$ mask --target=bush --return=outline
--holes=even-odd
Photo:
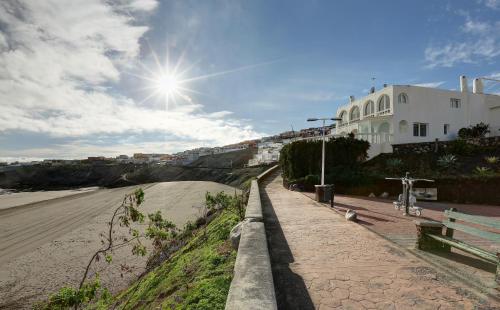
[[[453,153],[460,155],[469,155],[474,152],[474,146],[468,144],[466,140],[460,139],[458,139],[451,142],[450,149]]]
[[[309,175],[320,175],[321,171],[321,163],[322,141],[296,141],[283,147],[280,153],[280,165],[282,169],[283,175],[286,180],[291,180],[303,178]],[[339,166],[353,168],[357,166],[366,159],[369,146],[368,141],[359,140],[349,137],[340,137],[326,142],[325,150],[326,152],[325,173],[329,175],[334,168]]]
[[[471,126],[465,128],[461,128],[458,132],[458,136],[462,139],[476,138],[480,138],[485,137],[486,134],[490,132],[488,124],[485,124],[481,122],[481,123]]]
[[[307,175],[304,179],[304,183],[309,186],[312,186],[320,184],[320,177],[317,175]]]
[[[401,159],[397,158],[391,158],[386,161],[386,168],[392,173],[396,173],[400,172],[403,165],[403,161]]]

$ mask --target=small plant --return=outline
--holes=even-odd
[[[487,156],[489,157],[485,157],[485,161],[489,164],[492,164],[493,165],[499,162],[499,157],[495,156]]]
[[[447,170],[456,167],[457,163],[457,159],[455,155],[451,154],[447,154],[438,158],[437,163],[437,164],[440,168],[447,169]]]
[[[146,238],[151,241],[155,251],[161,251],[169,244],[175,241],[178,235],[178,231],[175,225],[171,222],[162,218],[160,211],[148,215],[148,224],[144,232],[139,231],[138,226],[144,223],[145,217],[143,213],[139,210],[140,205],[144,202],[144,194],[143,190],[139,188],[134,192],[125,196],[120,206],[116,208],[108,224],[108,230],[100,235],[102,247],[94,252],[87,265],[78,287],[63,287],[56,293],[50,296],[48,300],[37,305],[36,309],[66,309],[71,308],[78,309],[87,305],[92,302],[98,297],[102,299],[111,298],[108,290],[101,285],[98,274],[95,274],[94,279],[90,279],[89,274],[93,265],[101,260],[111,265],[113,259],[112,255],[115,249],[125,246],[131,246],[131,251],[133,255],[140,256],[145,256],[147,252],[147,248],[141,241]],[[130,267],[125,264],[121,264],[121,271],[130,272]],[[125,228],[128,234],[124,235],[120,235],[118,231],[119,227]]]
[[[480,177],[487,177],[493,175],[494,173],[490,168],[486,167],[481,167],[477,166],[474,171],[474,175],[475,174]]]

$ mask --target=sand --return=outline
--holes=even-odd
[[[0,210],[0,309],[29,309],[37,300],[41,300],[64,285],[76,286],[90,257],[100,246],[99,234],[106,231],[107,225],[113,211],[119,205],[125,194],[132,192],[136,186],[113,189],[99,189],[94,191]],[[234,188],[213,182],[185,181],[187,182],[168,182],[142,185],[147,198],[141,209],[145,214],[161,209],[163,215],[181,227],[189,220],[199,217],[199,209],[192,207],[201,205],[206,191],[215,192],[222,190],[234,194]],[[91,272],[99,272],[101,280],[113,293],[119,292],[144,271],[146,257],[138,258],[130,254],[130,247],[124,247],[113,253],[113,262],[109,265],[102,261],[95,265]],[[131,273],[121,273],[120,264],[131,265]]]
[[[0,210],[23,205],[34,203],[46,200],[48,200],[79,194],[85,193],[97,190],[99,187],[89,187],[87,188],[83,188],[70,190],[50,191],[24,192],[14,192],[4,191],[0,190]]]

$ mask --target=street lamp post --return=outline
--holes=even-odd
[[[320,187],[323,194],[323,195],[317,195],[317,199],[323,201],[325,200],[320,196],[324,197],[324,190],[325,186],[324,182],[325,166],[325,133],[326,129],[325,128],[325,124],[327,120],[338,121],[342,120],[340,119],[342,118],[333,118],[329,117],[331,118],[308,118],[307,121],[309,122],[318,121],[322,121],[322,152],[321,173],[321,182],[320,186],[316,187],[317,192],[317,194]]]

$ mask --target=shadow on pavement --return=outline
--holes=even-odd
[[[268,177],[265,182],[261,183],[260,192],[264,216],[264,222],[267,236],[272,268],[274,285],[277,299],[278,309],[315,309],[310,297],[303,279],[289,268],[289,264],[293,263],[294,259],[271,202],[267,194],[264,190],[265,186],[274,180],[276,175]]]

